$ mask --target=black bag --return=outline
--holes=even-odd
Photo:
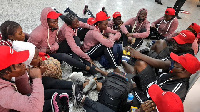
[[[121,74],[115,73],[111,72],[113,73],[109,73],[105,79],[105,81],[103,83],[102,88],[99,94],[98,95],[98,102],[102,103],[103,104],[108,107],[117,112],[126,112],[126,110],[124,108],[127,102],[128,93],[129,93],[131,86],[129,79],[125,77],[125,74]]]

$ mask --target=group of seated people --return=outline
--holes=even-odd
[[[120,12],[115,12],[111,20],[105,9],[97,13],[95,19],[87,5],[82,13],[92,15],[90,18],[81,18],[67,7],[64,14],[59,13],[57,10],[47,7],[42,10],[40,19],[41,24],[33,30],[30,34],[24,33],[20,24],[13,21],[6,21],[1,24],[0,59],[0,112],[18,111],[27,112],[29,111],[34,112],[69,112],[69,100],[72,99],[75,107],[82,107],[88,112],[125,112],[130,111],[133,107],[138,109],[134,111],[147,112],[183,112],[183,102],[189,89],[189,80],[190,76],[200,70],[200,61],[194,56],[198,53],[200,32],[200,26],[193,22],[187,29],[180,32],[175,32],[178,26],[178,21],[175,15],[175,10],[172,8],[167,8],[163,17],[150,24],[147,18],[147,9],[143,8],[138,11],[137,16],[132,18],[125,22],[121,21],[122,16]],[[59,65],[64,62],[72,66],[73,73],[69,75],[69,80],[62,80],[62,72]],[[92,61],[96,60],[100,60],[103,55],[113,72],[109,73],[103,70]],[[150,48],[143,49],[139,51],[137,50],[143,43],[144,39],[154,40]],[[98,100],[94,101],[86,96],[92,90],[98,90]],[[58,25],[59,16],[65,22],[60,29]],[[134,97],[131,102],[127,102],[128,94],[132,93]],[[95,79],[87,79],[84,75],[94,75]],[[124,73],[117,67],[120,65],[124,66]]]

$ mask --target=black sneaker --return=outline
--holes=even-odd
[[[81,107],[83,96],[84,98],[83,91],[83,83],[81,82],[77,82],[72,85],[74,100],[74,106],[77,107]]]
[[[62,104],[61,104],[59,96],[57,92],[55,92],[52,96],[51,103],[52,107],[52,111],[55,112],[62,112]]]
[[[60,101],[62,105],[62,111],[65,112],[69,112],[69,95],[67,93],[63,93],[59,95]]]

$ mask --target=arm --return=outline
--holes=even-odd
[[[44,90],[41,79],[39,78],[37,78],[33,80],[33,86],[32,84],[33,90],[33,91],[31,95],[30,96],[19,94],[21,93],[17,92],[11,87],[2,88],[0,91],[0,98],[1,100],[0,105],[5,108],[9,109],[13,109],[18,111],[29,112],[31,110],[33,112],[42,112],[44,103]],[[6,91],[6,95],[5,93]]]
[[[89,56],[81,50],[79,46],[78,47],[74,39],[72,34],[68,33],[65,33],[65,37],[68,44],[73,52],[82,58],[88,61],[90,61],[91,60]]]
[[[59,47],[58,43],[55,41],[55,42],[51,47],[50,51],[53,52],[57,51]]]
[[[129,25],[131,25],[131,23],[135,23],[135,20],[136,19],[132,18],[130,19],[120,26],[122,33],[126,34],[129,33],[126,27],[124,26]]]
[[[15,79],[15,83],[19,92],[24,95],[26,95],[31,94],[32,90],[31,86],[29,82],[29,77],[27,76],[28,74],[27,73],[19,77],[16,77]]]
[[[114,34],[118,32],[117,30],[114,30],[109,27],[107,27],[107,30],[106,28],[105,33],[113,33]]]
[[[168,31],[164,36],[164,37],[169,38],[173,35],[175,31],[178,27],[178,20],[175,18],[172,23]]]
[[[113,34],[109,34],[112,35],[112,38],[108,38],[104,37],[101,33],[97,32],[93,32],[92,34],[95,39],[103,45],[110,48],[111,47],[113,47],[115,41],[114,40],[114,35]],[[109,37],[110,37],[110,36],[109,35]]]
[[[90,29],[92,30],[96,28],[95,27],[90,25],[86,23],[84,23],[80,21],[79,20],[79,24],[80,26],[78,27]]]
[[[145,38],[149,36],[150,32],[150,23],[148,23],[150,22],[146,23],[145,28],[146,28],[146,32],[138,33],[132,33],[132,37],[137,38]]]
[[[157,59],[155,59],[143,54],[138,51],[134,50],[136,49],[130,48],[131,56],[132,57],[139,59],[144,61],[150,65],[156,68],[165,69],[165,70],[169,69],[169,68],[171,64],[171,62],[169,61],[164,61]]]
[[[35,34],[31,34],[28,40],[28,42],[32,43],[33,44],[38,48],[40,52],[42,52],[46,53],[46,48],[41,48],[40,45],[42,41],[42,37],[41,39],[40,35],[38,35],[34,33]]]
[[[163,17],[160,18],[154,22],[152,24],[151,22],[151,27],[156,27],[154,26],[161,22],[162,19],[163,21]]]

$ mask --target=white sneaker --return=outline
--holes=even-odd
[[[96,89],[96,80],[95,79],[91,79],[89,82],[89,84],[85,86],[84,90],[83,88],[83,93],[87,94],[90,90],[92,90]]]
[[[85,77],[84,77],[82,72],[74,72],[69,76],[69,80],[70,79],[74,82],[79,81],[83,83],[84,83],[85,79]]]

